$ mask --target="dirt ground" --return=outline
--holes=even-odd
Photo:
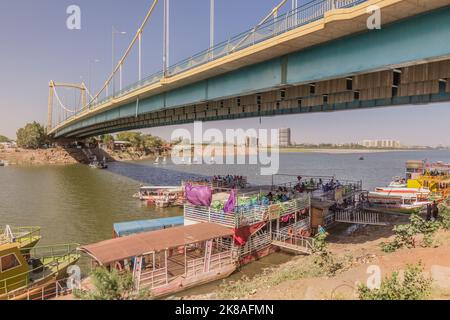
[[[403,249],[393,253],[384,253],[380,247],[381,243],[393,240],[393,225],[381,226],[369,226],[359,227],[344,224],[340,224],[329,230],[328,249],[337,257],[351,257],[353,262],[348,269],[334,277],[306,278],[298,280],[287,281],[268,288],[255,288],[255,292],[247,299],[256,300],[332,300],[357,299],[357,288],[360,283],[366,284],[372,275],[374,268],[380,271],[382,278],[389,276],[395,271],[402,272],[408,264],[415,264],[421,263],[424,269],[425,276],[433,278],[433,289],[431,299],[450,300],[450,232],[441,231],[435,236],[437,247],[433,248],[425,248]],[[304,256],[293,256],[292,260],[279,267],[282,268],[291,264],[306,264],[308,257]],[[407,216],[391,216],[390,223],[400,223],[409,221]],[[187,297],[187,299],[215,299],[215,293],[204,296]]]
[[[263,290],[254,295],[250,299],[263,300],[274,299],[317,300],[328,300],[357,299],[357,288],[360,283],[367,283],[374,266],[380,270],[383,278],[390,275],[395,271],[403,271],[408,264],[416,264],[420,262],[424,268],[425,276],[433,278],[433,290],[431,299],[450,299],[450,232],[440,231],[436,237],[437,248],[425,248],[403,249],[393,253],[383,253],[380,248],[380,243],[393,240],[392,225],[383,227],[377,226],[369,226],[355,230],[347,225],[340,225],[330,231],[329,244],[329,250],[339,256],[351,256],[362,262],[335,277],[312,278],[285,282],[269,289]],[[301,256],[297,261],[301,263]]]

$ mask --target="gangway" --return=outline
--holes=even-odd
[[[379,212],[372,211],[368,211],[363,209],[348,209],[344,210],[339,210],[335,212],[335,222],[353,224],[368,225],[385,226],[390,223],[383,221],[383,213]]]
[[[273,232],[272,235],[272,245],[280,248],[286,250],[294,252],[300,254],[305,254],[309,255],[313,253],[315,240],[312,238],[305,237],[292,235],[288,233],[282,232]]]

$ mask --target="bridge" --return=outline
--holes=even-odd
[[[162,71],[147,77],[142,77],[141,44],[144,30],[158,2],[154,0],[142,24],[125,53],[99,92],[92,96],[83,84],[74,86],[86,97],[79,108],[69,108],[58,98],[56,82],[50,82],[48,113],[48,132],[56,138],[82,138],[119,131],[189,123],[196,121],[229,120],[248,117],[265,117],[279,115],[433,103],[450,101],[450,0],[315,0],[300,6],[295,6],[285,14],[279,14],[280,9],[287,4],[284,0],[254,28],[169,67],[167,57],[169,49],[168,29],[169,19],[168,0],[164,0],[165,12],[164,63]],[[132,50],[138,50],[139,69],[137,82],[122,88],[122,71]],[[381,17],[381,29],[368,30],[367,21],[378,7]]]

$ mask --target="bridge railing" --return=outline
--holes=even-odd
[[[355,6],[367,1],[368,0],[312,0],[310,2],[277,17],[269,20],[264,23],[258,28],[254,28],[233,37],[228,40],[218,44],[211,48],[203,51],[179,62],[168,68],[166,75],[161,71],[153,74],[138,82],[134,83],[119,91],[114,93],[107,97],[90,105],[86,108],[75,113],[65,120],[67,121],[73,117],[85,112],[89,109],[94,109],[99,106],[115,97],[119,97],[145,86],[157,83],[166,76],[168,77],[176,75],[210,62],[259,43],[291,30],[316,21],[324,17],[325,13],[331,10],[347,8]]]

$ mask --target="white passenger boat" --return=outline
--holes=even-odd
[[[146,201],[151,204],[155,204],[160,207],[167,207],[173,205],[177,205],[183,201],[184,197],[184,189],[180,186],[144,186],[139,189],[139,192],[133,197],[138,198],[142,201]]]

